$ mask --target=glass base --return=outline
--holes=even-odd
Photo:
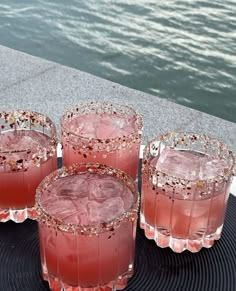
[[[49,283],[49,286],[52,291],[111,291],[122,290],[127,286],[128,280],[133,275],[133,271],[129,271],[119,277],[118,279],[107,284],[102,286],[99,285],[95,287],[89,287],[71,286],[64,283],[57,279],[52,277],[45,272],[43,272],[43,279]]]
[[[27,218],[35,220],[36,218],[36,212],[35,207],[30,207],[32,208],[18,209],[1,209],[0,207],[0,222],[6,222],[10,220],[15,221],[13,222],[19,223],[24,222]]]
[[[198,239],[184,239],[176,238],[166,235],[163,234],[157,230],[152,226],[145,221],[145,218],[141,212],[140,219],[140,227],[145,230],[144,231],[145,235],[148,239],[152,239],[156,242],[157,246],[161,247],[162,248],[169,247],[175,252],[180,253],[184,251],[184,250],[188,250],[191,252],[199,252],[203,247],[208,248],[212,247],[214,243],[215,240],[219,240],[221,236],[223,225],[223,224],[219,227],[217,229],[215,233],[205,236],[202,237]]]

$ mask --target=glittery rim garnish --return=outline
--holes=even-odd
[[[163,187],[181,188],[185,187],[187,190],[192,188],[201,190],[203,189],[215,187],[228,181],[234,174],[234,169],[236,161],[234,154],[225,144],[214,138],[204,134],[193,133],[189,132],[170,132],[153,139],[147,144],[144,150],[143,167],[143,171],[148,177],[150,182],[154,188],[159,184]],[[212,178],[197,180],[189,180],[170,175],[162,171],[157,170],[155,166],[151,165],[151,161],[154,157],[158,156],[164,147],[168,147],[179,150],[189,150],[213,156],[217,158],[225,159],[229,165],[222,175],[219,174]]]
[[[4,167],[5,171],[27,171],[29,166],[32,165],[39,166],[42,162],[46,161],[49,157],[54,156],[56,152],[57,141],[57,135],[56,128],[54,124],[49,117],[40,113],[32,111],[16,110],[11,111],[0,111],[0,137],[1,133],[10,130],[36,130],[46,135],[50,138],[43,146],[38,145],[34,149],[30,148],[26,148],[22,150],[10,150],[3,148],[0,143],[0,166]],[[14,158],[14,153],[20,154],[23,158],[16,160]]]
[[[137,217],[139,202],[139,195],[136,182],[127,174],[121,170],[104,165],[96,163],[77,163],[57,170],[53,172],[49,175],[41,182],[36,191],[36,207],[37,219],[38,221],[47,225],[47,227],[51,227],[59,231],[64,232],[68,232],[87,235],[96,235],[100,233],[113,230],[119,227],[122,222],[127,221],[135,221]],[[132,193],[134,197],[134,201],[130,208],[121,215],[114,219],[110,221],[101,223],[96,223],[88,225],[83,225],[77,224],[67,223],[63,220],[51,215],[46,211],[42,205],[40,200],[43,193],[52,182],[64,177],[77,174],[86,173],[84,172],[95,173],[102,175],[108,175],[117,178],[120,182],[125,184]]]
[[[126,106],[118,104],[106,102],[91,102],[80,104],[70,109],[65,112],[61,119],[61,123],[62,135],[65,141],[72,145],[74,150],[80,152],[81,148],[84,151],[104,151],[111,152],[117,150],[124,149],[128,147],[131,147],[133,143],[139,144],[141,143],[143,124],[142,118],[133,108]],[[119,114],[124,116],[131,115],[135,117],[135,127],[134,131],[130,134],[116,137],[112,138],[101,139],[84,137],[84,136],[76,134],[70,131],[67,127],[67,123],[69,122],[78,116],[87,114],[89,113],[107,113],[115,115]]]

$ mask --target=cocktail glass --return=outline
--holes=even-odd
[[[173,132],[158,137],[149,142],[145,149],[144,154],[142,176],[142,193],[140,226],[144,229],[146,237],[150,239],[154,239],[157,245],[161,247],[169,247],[176,252],[181,252],[186,249],[192,252],[197,252],[203,247],[209,248],[213,245],[214,241],[219,239],[221,236],[231,181],[232,181],[235,158],[226,145],[215,139],[203,134]]]
[[[42,179],[57,168],[57,163],[56,150],[57,140],[56,129],[52,121],[46,116],[36,112],[15,110],[16,111],[1,111],[0,114],[0,221],[3,222],[10,220],[17,222],[21,222],[28,218],[34,219],[36,214],[34,206],[35,202],[35,195],[36,189]]]
[[[81,163],[64,167],[54,172],[44,179],[37,189],[36,201],[37,215],[38,220],[43,278],[48,281],[51,289],[55,291],[64,290],[83,291],[114,290],[126,288],[127,280],[133,275],[133,270],[138,204],[139,200],[135,181],[123,171],[104,165],[87,163]]]
[[[72,109],[66,111],[61,120],[62,136],[62,140],[63,164],[67,165],[78,162],[95,162],[109,165],[123,170],[134,178],[136,178],[138,170],[139,152],[143,125],[141,117],[131,107],[105,102],[92,102],[76,106]]]

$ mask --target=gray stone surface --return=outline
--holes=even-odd
[[[0,45],[0,90],[6,89],[13,85],[15,85],[21,82],[35,77],[48,70],[49,70],[55,66],[55,64],[38,58],[30,57],[27,54],[21,53],[19,58],[19,52],[5,47]]]
[[[136,90],[131,89],[77,70],[63,66],[37,58],[0,46],[0,64],[4,69],[0,76],[0,110],[7,109],[27,109],[36,110],[46,114],[52,118],[56,124],[59,131],[60,125],[60,117],[66,109],[71,107],[81,102],[92,100],[108,100],[114,102],[130,105],[134,107],[142,114],[145,126],[144,135],[144,144],[149,139],[162,133],[175,130],[201,132],[207,133],[220,139],[225,142],[236,152],[236,124],[206,114]]]

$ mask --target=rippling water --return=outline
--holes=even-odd
[[[63,1],[41,0],[1,0],[0,7],[0,44],[86,71],[99,76],[173,101],[236,122],[236,0],[219,1],[177,0],[158,1],[154,0],[77,0]]]

